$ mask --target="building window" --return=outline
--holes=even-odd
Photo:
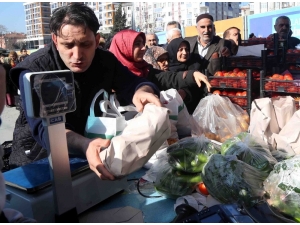
[[[267,7],[267,3],[261,3],[261,7],[262,9],[266,9]]]

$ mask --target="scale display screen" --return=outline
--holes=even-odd
[[[30,73],[26,73],[24,77],[24,85],[25,97],[27,109],[27,113],[29,117],[43,118],[55,115],[63,114],[74,111],[76,108],[76,104],[74,82],[73,73],[67,69],[62,71],[53,71]]]

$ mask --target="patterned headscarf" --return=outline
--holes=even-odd
[[[165,49],[159,46],[153,46],[148,49],[147,50],[143,58],[144,58],[145,61],[150,64],[153,65],[153,68],[161,70],[160,66],[158,65],[157,60],[161,55],[168,53]]]

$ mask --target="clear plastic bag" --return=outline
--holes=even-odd
[[[249,121],[249,116],[247,112],[243,110],[240,106],[232,103],[228,97],[220,97],[222,96],[212,94],[202,99],[196,108],[192,116],[196,124],[192,125],[192,134],[197,136],[204,134],[207,138],[218,141],[222,143],[226,140],[244,131],[248,131]]]
[[[252,166],[261,171],[263,171],[269,174],[273,170],[274,166],[277,162],[277,161],[272,155],[267,144],[258,138],[248,133],[242,133],[232,139],[232,144],[226,149],[221,147],[223,151],[222,152],[223,155],[235,155],[240,160]],[[226,142],[230,142],[227,140],[223,145],[227,144]]]
[[[209,156],[218,152],[214,145],[203,135],[197,137],[190,137],[184,138],[175,143],[171,145],[167,148],[168,157],[168,161],[171,166],[172,167],[177,170],[190,173],[197,173],[201,172],[204,165],[208,160]]]
[[[295,157],[280,162],[275,165],[273,170],[264,182],[264,188],[267,193],[268,198],[267,200],[270,205],[274,207],[280,212],[284,215],[286,215],[294,219],[295,221],[300,222],[300,187],[300,156],[295,156]]]
[[[176,199],[178,197],[191,194],[195,189],[196,185],[202,181],[200,173],[196,173],[192,174],[188,173],[184,173],[180,171],[175,170],[166,162],[159,165],[154,169],[158,172],[156,178],[156,180],[154,184],[156,191],[168,198]]]
[[[260,171],[244,162],[237,159],[236,156],[231,155],[229,156],[224,156],[220,154],[215,154],[210,157],[201,174],[204,183],[208,191],[214,198],[222,203],[235,203],[244,205],[250,207],[262,200],[264,195],[263,182],[265,178],[268,174],[266,172]]]

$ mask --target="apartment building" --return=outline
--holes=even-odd
[[[25,12],[26,33],[27,37],[24,41],[26,42],[26,47],[29,48],[39,48],[43,47],[51,41],[51,38],[49,26],[51,12],[50,7],[50,3],[48,2],[28,2],[23,4]]]
[[[145,32],[157,32],[165,30],[166,24],[170,21],[174,20],[179,22],[183,26],[189,26],[196,25],[196,17],[203,13],[209,13],[213,16],[216,21],[226,19],[238,17],[240,11],[238,2],[173,2],[134,2],[134,11],[135,24],[134,29]]]
[[[241,16],[257,14],[271,11],[278,10],[291,7],[295,7],[300,6],[300,2],[250,2],[249,4],[242,7],[241,8]]]
[[[127,26],[138,31],[149,32],[157,32],[165,30],[167,22],[174,20],[179,21],[183,27],[188,26],[196,25],[196,17],[200,14],[205,13],[209,13],[217,20],[232,18],[239,16],[239,4],[234,2],[230,3],[213,2],[81,2],[93,9],[99,21],[100,25],[99,31],[103,33],[110,33],[113,23],[115,12],[121,3],[122,5],[122,11],[126,16],[126,26]],[[70,2],[52,2],[48,3],[24,3],[24,6],[26,14],[26,27],[29,45],[30,48],[39,48],[49,43],[51,39],[49,25],[50,17],[54,9],[69,4],[73,4]]]

